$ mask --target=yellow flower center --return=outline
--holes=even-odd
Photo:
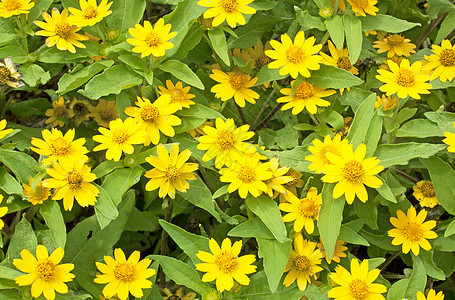
[[[421,190],[423,195],[426,197],[431,197],[435,196],[434,187],[432,182],[428,181],[424,181],[421,186]]]
[[[41,261],[39,261],[36,266],[36,271],[37,277],[45,281],[50,281],[54,277],[55,271],[55,265],[51,260],[47,259]]]
[[[403,44],[404,40],[404,36],[403,38],[402,36],[397,34],[394,34],[387,37],[387,43],[391,46],[395,46]]]
[[[70,37],[71,33],[71,26],[67,23],[59,23],[55,25],[55,31],[56,35],[57,35],[63,39],[67,39]]]
[[[364,174],[364,169],[361,163],[357,161],[353,160],[346,163],[343,169],[343,174],[346,179],[350,181],[356,181],[360,179]]]
[[[80,173],[76,171],[70,171],[67,178],[68,183],[72,189],[79,189],[83,181],[83,175]]]
[[[297,63],[295,64],[302,62],[303,58],[304,58],[305,54],[302,48],[297,46],[291,46],[286,52],[286,57],[288,61],[288,62],[293,63]]]
[[[67,109],[63,106],[56,106],[54,109],[54,116],[58,118],[63,116],[65,114],[66,110]]]
[[[288,186],[292,186],[296,184],[297,184],[297,183],[301,176],[299,174],[292,170],[289,170],[286,175],[287,176],[291,176],[293,179],[289,182],[284,185]]]
[[[100,112],[101,119],[102,118],[104,120],[110,120],[110,119],[112,115],[112,113],[110,109],[105,109]]]
[[[40,183],[35,189],[31,190],[30,198],[39,198],[43,197],[43,195],[47,194],[47,193],[49,190],[50,189],[43,187]]]
[[[445,49],[440,53],[439,58],[441,65],[446,66],[444,67],[455,66],[455,51],[452,49]]]
[[[352,66],[348,57],[339,57],[337,61],[337,67],[348,71],[352,68]]]
[[[52,154],[55,155],[59,156],[63,156],[67,155],[70,150],[71,147],[69,143],[64,138],[60,137],[59,138],[52,140],[49,146],[49,148]]]
[[[169,95],[171,96],[171,102],[169,103],[176,103],[181,102],[185,100],[185,93],[180,89],[173,89],[169,91]]]
[[[304,82],[297,86],[297,87],[294,92],[293,97],[293,98],[300,99],[307,99],[313,96],[315,92],[314,86],[311,84],[307,82]]]
[[[356,300],[360,300],[365,299],[368,294],[368,286],[365,281],[359,279],[355,279],[349,285],[352,297]]]
[[[155,47],[159,44],[161,43],[161,39],[159,35],[158,34],[154,32],[149,32],[145,38],[146,45],[147,44],[151,47]]]
[[[141,110],[141,117],[144,121],[153,122],[159,117],[159,110],[153,105],[145,105]]]
[[[400,70],[396,78],[396,84],[397,84],[403,87],[410,88],[414,86],[415,86],[415,77],[413,72],[409,70],[405,69],[404,70]]]
[[[237,270],[238,266],[238,262],[234,256],[230,253],[225,251],[221,251],[219,255],[216,258],[215,263],[221,272],[226,273],[224,274],[229,274]]]
[[[246,76],[242,74],[230,74],[229,77],[229,82],[232,88],[236,90],[237,90],[243,87],[247,80]]]
[[[304,198],[306,199],[302,199],[299,204],[299,211],[302,215],[306,217],[310,217],[310,218],[315,216],[318,214],[319,210],[318,206],[310,199]]]
[[[220,0],[220,6],[225,12],[229,13],[233,12],[237,9],[238,5],[238,1],[236,0]]]
[[[232,148],[236,142],[236,139],[234,135],[231,131],[223,130],[221,131],[219,131],[217,135],[216,144],[223,150],[228,150]]]
[[[171,182],[179,178],[180,174],[180,168],[179,170],[176,166],[170,165],[167,169],[165,175],[170,182],[171,180]]]
[[[4,9],[7,11],[13,11],[19,9],[21,7],[21,3],[19,1],[15,0],[7,0],[3,2]]]
[[[420,240],[422,236],[422,230],[420,224],[418,224],[414,222],[408,222],[404,228],[403,231],[405,237],[408,241],[415,242]]]
[[[114,132],[113,133],[112,141],[115,143],[120,144],[122,144],[126,142],[130,136],[126,130],[122,129],[116,128]]]
[[[134,269],[131,265],[130,263],[126,262],[119,264],[115,267],[114,272],[115,277],[119,280],[125,282],[129,282],[133,280],[134,278]]]
[[[85,19],[91,19],[96,17],[97,15],[97,11],[93,6],[89,6],[84,10],[83,17]]]
[[[244,183],[249,183],[253,180],[255,176],[255,172],[253,168],[246,166],[243,167],[242,166],[238,174],[238,178]]]
[[[0,84],[2,84],[9,80],[11,75],[11,73],[10,69],[5,66],[0,66]]]
[[[312,264],[310,260],[307,256],[303,255],[301,256],[297,256],[294,260],[293,262],[295,267],[300,271],[304,271],[311,270]]]
[[[255,60],[255,67],[259,69],[260,69],[270,63],[270,61],[271,61],[269,57],[265,56],[263,56],[259,57],[259,58]]]

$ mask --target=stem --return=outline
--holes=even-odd
[[[397,251],[386,259],[386,261],[381,265],[379,269],[382,271],[396,258],[401,254],[401,249]]]
[[[334,10],[332,16],[332,18],[337,14],[340,1],[341,0],[336,0]]]
[[[252,129],[252,131],[256,131],[260,129],[265,126],[268,122],[278,111],[284,104],[285,103],[279,103],[263,120],[258,126]]]
[[[208,37],[206,32],[204,32],[203,35],[204,40],[207,42],[212,50],[216,60],[220,68],[220,70],[224,72],[224,65],[218,56],[209,38]]]
[[[160,255],[166,256],[167,255],[168,245],[168,238],[169,236],[167,232],[163,229],[162,231],[161,240]],[[173,200],[169,198],[170,199],[166,198],[168,205],[166,209],[165,216],[165,221],[170,222],[172,218],[173,204]],[[164,286],[166,282],[165,275],[162,269],[161,268],[160,277],[160,283],[163,287]]]
[[[243,124],[248,124],[248,122],[244,113],[241,107],[236,103],[236,108],[237,106],[238,111],[243,122]]]
[[[327,41],[329,37],[329,32],[327,31],[324,35],[320,43],[322,45],[324,45]]]
[[[260,111],[257,116],[252,125],[254,127],[259,120],[260,117],[267,106],[268,103],[271,99],[275,92],[274,88],[264,103]]]
[[[320,125],[320,123],[313,114],[309,113],[307,113],[311,116],[310,117],[316,125]]]
[[[35,205],[31,207],[28,211],[26,215],[26,218],[28,222],[32,222],[31,221],[35,215],[38,210],[38,206]]]
[[[397,174],[406,179],[414,183],[415,185],[418,181],[420,180],[418,180],[412,176],[401,170],[397,169],[393,168],[395,169],[393,169],[396,173]]]

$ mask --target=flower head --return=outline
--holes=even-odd
[[[334,287],[328,292],[328,296],[337,300],[350,300],[373,299],[385,299],[381,294],[385,293],[387,289],[384,285],[375,283],[373,283],[380,273],[380,269],[373,269],[369,271],[368,260],[364,260],[359,264],[358,260],[354,258],[351,261],[350,268],[351,272],[350,272],[340,265],[335,266],[335,273],[330,274],[330,278],[339,286]]]
[[[348,249],[344,244],[345,242],[341,240],[337,240],[335,245],[335,249],[332,257],[330,259],[327,255],[323,244],[321,239],[321,242],[317,244],[318,247],[321,251],[323,255],[327,262],[328,263],[330,264],[332,260],[338,263],[340,262],[340,258],[348,256],[343,252]]]
[[[22,183],[23,189],[23,194],[28,197],[28,201],[34,205],[41,204],[46,200],[47,200],[50,195],[50,189],[46,187],[43,186],[43,182],[41,181],[40,180],[38,184],[36,184],[35,188],[32,188],[34,180],[33,176],[29,179],[29,185]]]
[[[134,251],[127,260],[122,249],[118,248],[114,250],[114,259],[110,256],[104,256],[105,263],[95,262],[98,269],[101,273],[96,274],[95,283],[102,284],[107,284],[103,289],[103,294],[106,298],[117,297],[121,300],[126,300],[130,292],[136,298],[143,298],[143,293],[142,289],[151,288],[152,286],[152,282],[146,279],[155,275],[157,271],[148,268],[151,262],[151,260],[147,258],[140,260],[140,251]]]
[[[92,26],[101,21],[105,17],[113,13],[109,9],[113,2],[107,3],[107,0],[102,0],[98,7],[96,0],[79,0],[79,3],[81,10],[71,7],[68,8],[71,15],[68,19],[72,25],[76,25],[82,27],[88,26]]]
[[[265,51],[266,55],[275,60],[267,66],[271,69],[275,69],[280,68],[279,74],[282,75],[290,74],[292,78],[296,79],[299,73],[306,78],[311,76],[309,70],[318,70],[322,62],[323,58],[317,54],[321,49],[323,45],[314,45],[315,41],[315,37],[312,36],[305,40],[305,36],[303,31],[299,31],[295,37],[294,42],[292,42],[291,38],[286,34],[281,35],[281,43],[275,40],[271,40],[270,45],[275,49]]]
[[[293,195],[297,196],[297,188],[299,188],[303,187],[304,183],[305,182],[301,179],[302,175],[303,174],[299,171],[298,171],[291,168],[286,172],[285,177],[290,177],[293,179],[292,180],[284,184],[284,187],[286,191],[285,193],[280,192],[276,190],[272,198],[274,198],[275,199],[279,194],[280,198],[279,196],[280,203],[282,203],[286,202],[286,196],[289,192],[295,194]]]
[[[258,71],[271,62],[271,60],[265,53],[266,50],[272,50],[269,40],[264,46],[261,40],[259,43],[243,52],[243,57],[241,58],[244,58],[246,63],[247,62],[251,60],[251,59],[254,60],[253,67]]]
[[[16,88],[20,87],[24,85],[23,83],[19,81],[21,77],[21,75],[17,70],[17,65],[14,64],[11,57],[7,57],[5,58],[0,58],[0,85],[6,84],[7,85],[11,87]]]
[[[104,99],[100,99],[98,100],[98,104],[96,107],[90,106],[89,108],[90,114],[89,112],[88,116],[93,117],[98,124],[98,125],[103,127],[107,127],[109,126],[109,122],[119,118],[119,114],[116,108],[116,102],[114,101],[107,101]]]
[[[174,47],[173,43],[168,41],[171,39],[178,33],[176,32],[170,32],[171,28],[171,24],[164,24],[164,19],[160,18],[153,27],[149,21],[144,21],[144,27],[139,24],[135,24],[135,28],[129,28],[129,33],[134,37],[130,39],[126,39],[127,42],[135,47],[131,50],[136,53],[141,53],[141,57],[145,57],[151,55],[156,57],[160,57],[165,55],[165,51],[170,49]]]
[[[28,14],[30,10],[34,5],[35,3],[30,0],[0,0],[0,17],[7,18],[9,18],[13,16],[13,15]]]
[[[185,287],[181,286],[183,287],[179,287],[173,294],[168,288],[166,288],[163,290],[166,295],[167,296],[163,296],[163,300],[171,300],[175,299],[184,300],[193,300],[198,295],[194,292],[190,292],[185,294]]]
[[[455,152],[455,133],[448,132],[444,132],[444,135],[446,138],[442,140],[443,142],[449,146],[447,149],[450,152]],[[455,128],[455,121],[453,124]]]
[[[62,248],[58,248],[49,255],[46,247],[42,245],[38,245],[36,249],[36,259],[26,248],[20,252],[21,259],[14,259],[13,262],[14,266],[21,271],[27,274],[15,278],[15,282],[20,286],[32,285],[31,289],[31,293],[34,298],[38,298],[42,293],[47,300],[51,300],[55,299],[55,292],[65,294],[68,292],[68,288],[65,282],[70,282],[75,276],[69,272],[74,268],[74,265],[69,263],[65,264],[59,264],[64,255],[64,251]]]
[[[68,112],[68,114],[70,118],[74,118],[75,124],[77,126],[78,126],[84,121],[89,119],[89,114],[91,110],[92,106],[87,100],[82,100],[74,98],[73,99],[69,105]]]
[[[358,74],[358,69],[352,65],[349,58],[349,54],[348,49],[343,48],[338,50],[330,40],[328,42],[329,51],[331,55],[330,57],[326,54],[322,52],[320,53],[321,55],[324,59],[323,63],[325,64],[334,66],[348,71],[356,75]]]
[[[47,124],[53,123],[52,124],[53,127],[63,127],[66,123],[60,119],[68,118],[69,117],[68,113],[68,109],[67,109],[65,100],[61,96],[59,99],[52,102],[52,106],[53,108],[46,110],[45,115],[49,117],[45,122]]]
[[[383,106],[383,110],[386,111],[392,110],[397,104],[397,98],[395,97],[388,96],[382,95],[382,97],[377,96],[377,100],[375,102],[375,109],[377,109],[382,106]]]
[[[317,173],[322,173],[325,167],[333,164],[328,158],[328,153],[332,153],[341,156],[344,151],[348,151],[353,148],[346,139],[341,140],[342,136],[338,133],[333,139],[328,135],[325,136],[323,142],[318,139],[312,140],[313,146],[309,146],[308,149],[313,155],[306,156],[305,160],[312,162],[308,167],[308,169]]]
[[[210,8],[203,15],[204,18],[213,18],[212,22],[212,26],[215,27],[226,21],[232,28],[236,27],[237,23],[241,25],[245,25],[246,21],[243,14],[255,14],[257,10],[247,5],[255,0],[212,0],[214,1],[206,0],[200,0],[196,3],[201,6]]]
[[[416,46],[409,42],[412,40],[407,39],[402,36],[398,34],[389,35],[382,40],[375,41],[373,47],[378,48],[377,52],[380,53],[387,52],[387,58],[391,58],[396,55],[399,56],[404,56],[409,57],[411,54],[417,52],[414,50]]]
[[[432,71],[431,76],[431,80],[438,78],[443,82],[450,81],[450,82],[454,79],[455,75],[455,45],[452,46],[449,40],[442,40],[441,46],[433,45],[432,44],[433,54],[424,57],[429,62],[422,68],[427,71]]]
[[[6,207],[0,207],[0,218],[4,216],[5,216],[8,211],[8,208]],[[0,230],[2,230],[4,226],[4,224],[3,220],[0,219]],[[1,203],[4,197],[0,193],[0,203]]]
[[[416,199],[420,201],[420,205],[423,207],[427,207],[432,208],[439,204],[440,204],[437,199],[436,196],[434,189],[433,183],[430,181],[419,181],[413,188],[414,190],[413,196],[417,198]]]
[[[5,130],[7,123],[6,119],[0,121],[0,139],[3,139],[4,137],[14,131],[10,128]]]
[[[271,179],[264,181],[268,189],[264,192],[273,198],[274,191],[276,191],[283,194],[287,194],[289,192],[282,185],[294,180],[294,178],[286,175],[290,168],[288,167],[279,167],[279,160],[276,156],[270,159],[270,166],[269,170],[274,174]],[[251,155],[260,155],[257,151]]]
[[[423,208],[417,215],[415,208],[411,206],[408,210],[406,215],[402,210],[397,211],[397,218],[391,216],[390,221],[396,228],[389,230],[388,235],[395,238],[391,241],[393,245],[398,245],[402,244],[402,250],[406,255],[411,249],[415,256],[419,254],[420,247],[427,251],[431,249],[431,245],[426,239],[434,239],[438,236],[434,231],[430,230],[436,226],[436,221],[432,220],[424,222],[428,213]]]
[[[437,295],[435,290],[431,289],[432,290],[429,290],[427,297],[420,291],[417,292],[417,300],[444,300],[444,295],[442,291],[440,291]]]
[[[254,255],[246,255],[239,257],[242,246],[242,241],[237,241],[232,245],[231,240],[228,238],[224,239],[220,247],[216,241],[212,238],[209,242],[209,246],[211,253],[203,251],[199,251],[196,255],[203,263],[196,264],[195,266],[198,271],[206,272],[202,278],[202,282],[210,282],[216,279],[216,287],[218,291],[230,290],[234,285],[234,280],[243,285],[248,285],[250,281],[246,274],[250,274],[256,272],[256,266],[250,265],[256,260]]]
[[[258,78],[256,77],[252,79],[249,75],[244,74],[238,71],[228,72],[226,73],[217,69],[213,69],[210,78],[220,83],[215,85],[211,88],[211,92],[215,93],[215,97],[220,98],[224,101],[234,98],[235,102],[241,107],[245,107],[245,100],[255,105],[257,99],[259,98],[259,94],[252,90],[250,88],[257,82]]]
[[[190,100],[196,96],[193,94],[189,94],[190,87],[188,86],[183,88],[182,82],[179,81],[174,85],[171,80],[167,80],[166,85],[167,89],[162,86],[157,87],[160,89],[159,94],[161,95],[168,94],[171,98],[170,104],[177,103],[180,111],[183,108],[188,108],[196,102]]]
[[[352,9],[356,16],[360,15],[365,17],[366,15],[367,14],[375,16],[377,11],[379,11],[378,7],[373,6],[379,1],[375,0],[347,0],[352,7]]]

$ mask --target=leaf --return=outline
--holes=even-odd
[[[395,252],[401,249],[401,247],[392,245],[392,240],[394,239],[386,235],[376,235],[371,233],[364,230],[359,231],[361,234],[369,243],[388,251],[393,251]]]
[[[342,93],[344,94],[339,97],[339,99],[341,104],[344,105],[348,105],[353,109],[351,110],[356,111],[359,107],[364,101],[367,98],[371,95],[377,95],[370,92],[364,90],[360,88],[353,87],[349,92]]]
[[[42,67],[36,64],[27,65],[27,64],[22,66],[19,70],[23,75],[20,80],[22,80],[31,87],[34,87],[41,84],[41,85],[47,83],[51,78],[50,73],[45,71]]]
[[[423,114],[430,120],[436,123],[441,130],[441,131],[446,132],[454,132],[454,127],[453,123],[455,120],[455,113],[445,112],[427,112]]]
[[[428,15],[431,19],[435,19],[439,14],[450,12],[455,10],[455,5],[450,2],[451,1],[445,0],[428,0],[429,7],[428,11]]]
[[[395,203],[397,203],[395,196],[385,180],[380,176],[378,176],[381,180],[384,183],[378,188],[376,188],[376,190],[382,198],[386,199],[388,201]],[[380,164],[381,166],[381,163]]]
[[[374,155],[380,160],[380,164],[386,168],[396,165],[406,165],[411,159],[420,157],[421,158],[427,158],[432,156],[441,150],[445,149],[446,145],[437,144],[421,143],[409,142],[411,143],[391,144],[385,144],[379,145]]]
[[[307,31],[311,29],[317,29],[321,31],[326,31],[326,28],[324,24],[321,20],[321,18],[313,16],[307,11],[309,10],[303,10],[303,12],[300,8],[296,8],[296,18],[298,21],[301,27],[300,31]]]
[[[36,248],[38,244],[36,236],[34,231],[31,225],[24,216],[20,222],[16,225],[15,230],[8,247],[8,251],[4,260],[0,264],[2,266],[6,266],[11,268],[15,268],[12,263],[13,259],[21,258],[20,253],[24,249],[28,250],[32,253],[35,253]]]
[[[279,69],[269,69],[269,68],[265,66],[261,68],[261,70],[255,76],[259,79],[258,80],[254,86],[259,86],[265,84],[263,83],[271,82],[276,80],[280,80],[287,77],[286,75],[280,75],[279,73]]]
[[[14,114],[21,117],[28,118],[35,116],[45,116],[46,109],[53,108],[48,99],[44,98],[37,98],[18,102],[13,102],[8,105],[8,109]]]
[[[200,25],[199,23],[195,22],[191,27],[179,46],[178,52],[175,58],[179,60],[182,60],[187,57],[189,51],[193,49],[198,45],[202,38],[204,33],[204,31]]]
[[[232,229],[228,232],[228,236],[241,237],[243,238],[252,237],[259,239],[274,239],[274,237],[270,230],[266,226],[259,218],[253,218],[249,220],[238,225]]]
[[[407,286],[406,291],[404,297],[408,299],[413,300],[417,299],[416,295],[418,291],[423,291],[425,288],[427,280],[426,270],[419,256],[413,256],[413,271]]]
[[[98,42],[92,41],[84,41],[83,43],[87,48],[78,48],[77,53],[72,53],[68,51],[62,51],[54,47],[46,47],[41,49],[36,52],[37,56],[37,61],[51,64],[55,63],[60,64],[63,62],[67,63],[87,61],[90,56],[96,56],[101,55],[101,46]],[[77,5],[73,7],[77,7]]]
[[[455,219],[453,220],[452,220],[450,224],[448,226],[444,233],[444,237],[447,237],[452,235],[455,234]]]
[[[180,117],[192,117],[209,119],[213,119],[220,118],[224,120],[226,119],[222,114],[215,110],[208,107],[207,106],[196,103],[196,104],[190,106],[190,108],[179,111],[175,114]]]
[[[433,244],[434,246],[434,250],[449,252],[454,252],[455,250],[455,238],[454,236],[446,237],[440,236],[435,239]]]
[[[370,246],[370,245],[367,240],[360,235],[355,232],[354,230],[343,224],[341,226],[339,235],[336,239],[341,240],[351,244]]]
[[[436,37],[433,43],[434,44],[440,44],[444,38],[446,38],[448,35],[453,29],[455,22],[455,11],[452,11],[445,17],[440,26],[440,28]]]
[[[159,68],[164,71],[169,73],[188,84],[197,88],[204,90],[205,88],[203,84],[196,74],[185,64],[179,61],[175,60],[169,60],[161,64]]]
[[[146,0],[116,0],[111,7],[112,14],[111,14],[104,19],[109,28],[118,30],[122,33],[127,32],[128,28],[133,27],[141,21],[146,5]]]
[[[42,18],[42,12],[44,11],[48,11],[48,10],[50,6],[53,2],[53,0],[38,0],[34,3],[36,4],[31,8],[27,19],[29,24],[33,24],[34,21]]]
[[[441,130],[436,124],[429,120],[425,119],[413,119],[408,122],[404,124],[397,130],[396,135],[398,137],[407,137],[424,138],[438,136],[444,136],[444,134]]]
[[[375,111],[371,120],[367,131],[365,137],[365,144],[367,148],[366,153],[366,157],[371,157],[374,153],[375,152],[382,134],[383,120],[383,118],[379,116],[378,111]]]
[[[405,295],[406,289],[409,283],[410,279],[408,278],[404,278],[394,283],[389,289],[387,295],[387,299],[403,299],[404,295]]]
[[[8,173],[7,172],[6,168],[1,168],[0,171],[0,189],[1,189],[8,194],[12,194],[23,195],[22,192],[22,187],[16,180],[13,176]]]
[[[18,35],[13,33],[0,33],[0,46],[1,46],[5,45],[14,40],[18,38]]]
[[[400,33],[408,30],[412,28],[418,26],[422,24],[409,22],[405,20],[399,19],[389,15],[376,14],[376,16],[368,15],[365,17],[360,18],[362,25],[362,30],[365,31],[376,30],[380,30],[385,31],[391,33]]]
[[[376,98],[376,94],[372,94],[366,98],[359,107],[356,111],[353,121],[348,134],[346,138],[353,145],[354,149],[363,142],[367,134],[368,129],[375,113],[374,105]]]
[[[108,194],[116,206],[120,203],[123,195],[135,184],[139,181],[143,171],[140,167],[136,167],[134,168],[128,168],[118,169],[106,176],[101,186]]]
[[[276,291],[289,258],[289,256],[292,246],[290,241],[286,243],[281,243],[275,240],[257,238],[258,245],[259,247],[258,256],[263,259],[264,271],[266,274],[270,289],[272,293]]]
[[[343,69],[328,65],[321,65],[319,70],[312,71],[311,77],[307,80],[317,86],[328,88],[337,89],[355,86],[362,84],[363,82],[361,79],[355,76],[351,73]]]
[[[127,53],[129,54],[123,54],[118,57],[118,59],[130,67],[134,69],[144,70],[147,69],[147,63],[140,57],[131,53]]]
[[[0,266],[0,278],[2,279],[13,280],[18,277],[25,274],[23,274],[23,273],[14,269],[2,266]]]
[[[432,249],[428,251],[422,251],[419,253],[419,257],[422,261],[425,267],[426,273],[427,274],[432,277],[438,280],[445,280],[446,278],[445,274],[444,273],[440,268],[436,266],[433,260],[434,250],[435,249]]]
[[[100,193],[94,206],[96,216],[101,229],[103,229],[109,225],[111,221],[116,219],[118,216],[118,211],[113,201],[107,192],[100,186],[95,184],[98,189]]]
[[[275,201],[268,196],[262,195],[256,198],[250,195],[246,199],[246,203],[249,209],[255,214],[256,214],[272,233],[273,235],[279,242],[284,243],[288,242],[286,227],[285,227],[281,213]]]
[[[307,156],[312,154],[306,147],[300,146],[295,146],[292,150],[280,151],[267,151],[263,153],[270,158],[277,156],[279,160],[281,166],[286,166],[302,172],[309,172],[308,167],[311,162],[305,160],[306,155]]]
[[[195,180],[189,181],[190,188],[184,193],[179,194],[189,202],[205,210],[215,217],[220,223],[222,222],[221,218],[218,213],[215,209],[214,202],[212,198],[212,194],[200,177]]]
[[[22,47],[16,46],[7,46],[5,47],[1,47],[0,50],[0,57],[6,57],[11,56],[13,60],[14,63],[17,63],[22,64],[26,62],[27,62],[28,58],[27,59],[27,54]]]
[[[363,36],[362,29],[362,24],[359,18],[355,17],[351,15],[345,14],[343,17],[344,28],[346,36],[346,42],[349,53],[349,56],[351,64],[355,64],[359,56],[362,49],[362,40]]]
[[[66,241],[66,227],[61,211],[59,204],[55,201],[51,200],[48,200],[43,202],[40,206],[39,210],[47,225],[50,230],[54,243],[57,248],[59,247],[64,248]]]
[[[365,202],[367,203],[363,203],[360,201],[354,201],[354,209],[361,220],[365,222],[365,224],[371,228],[371,229],[376,230],[378,229],[377,221],[378,217],[378,205],[373,200],[369,200]]]
[[[123,162],[124,161],[120,161],[116,162],[112,160],[107,160],[103,162],[102,162],[96,166],[96,168],[92,170],[92,174],[93,173],[98,177],[96,178],[101,178],[115,170],[120,168],[124,168],[125,166]]]
[[[333,42],[336,48],[341,49],[343,48],[344,38],[345,40],[345,34],[342,19],[339,15],[335,15],[332,19],[326,20],[324,22],[331,39]]]
[[[228,50],[227,46],[226,37],[224,31],[219,27],[217,27],[213,29],[208,31],[208,36],[212,44],[212,46],[216,53],[227,66],[230,66],[230,63],[228,54],[227,50]]]

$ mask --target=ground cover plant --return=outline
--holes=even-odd
[[[330,0],[111,0],[0,0],[0,291],[0,299],[208,299],[246,299],[430,300],[455,299],[455,126],[455,5],[450,0]]]

